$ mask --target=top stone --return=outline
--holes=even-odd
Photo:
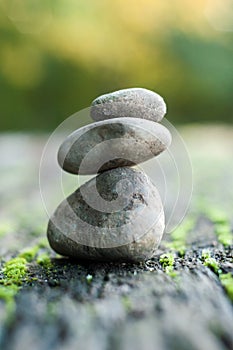
[[[130,88],[128,89],[124,89],[107,94],[101,96],[97,98],[92,102],[91,107],[90,115],[94,121],[99,121],[113,118],[124,117],[129,117],[146,119],[157,122],[161,121],[164,116],[166,112],[166,105],[162,97],[156,93],[152,91],[142,88]]]

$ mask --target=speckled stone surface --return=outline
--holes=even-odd
[[[131,88],[127,89],[124,89],[110,93],[100,96],[93,101],[91,107],[91,117],[96,121],[120,117],[128,117],[148,119],[157,122],[161,121],[164,116],[166,112],[166,105],[162,97],[158,94],[152,91],[142,88]]]
[[[51,247],[57,252],[63,255],[78,258],[91,260],[120,261],[142,261],[151,257],[161,240],[164,229],[164,214],[161,200],[158,192],[145,173],[131,168],[119,168],[107,171],[88,181],[61,203],[49,221],[48,230],[48,237]]]
[[[169,131],[163,126],[148,120],[133,118],[117,118],[93,123],[76,130],[65,139],[58,152],[58,161],[61,167],[68,172],[81,175],[94,174],[114,168],[125,166],[129,166],[143,162],[156,156],[168,148],[171,142],[171,136]]]

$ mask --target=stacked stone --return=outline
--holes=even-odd
[[[47,234],[51,247],[60,254],[79,259],[84,259],[108,261],[141,261],[150,258],[158,246],[162,237],[165,225],[163,206],[157,189],[143,171],[132,167],[152,158],[164,151],[171,144],[171,135],[165,127],[159,124],[166,112],[166,106],[161,96],[149,90],[140,88],[133,88],[116,91],[99,97],[92,102],[90,114],[95,122],[76,130],[65,139],[58,152],[58,161],[61,168],[70,173],[83,175],[98,174],[79,188],[60,204],[49,221]]]

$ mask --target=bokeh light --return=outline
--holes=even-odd
[[[126,2],[121,0],[110,2],[106,0],[58,0],[54,2],[47,0],[0,0],[0,89],[1,117],[0,126],[2,130],[51,130],[68,116],[89,105],[94,98],[101,94],[122,88],[137,86],[149,88],[161,94],[168,103],[168,118],[172,123],[215,122],[232,122],[233,118],[232,92],[233,88],[233,58],[232,1],[182,0],[175,0],[171,2],[147,0],[130,0]]]

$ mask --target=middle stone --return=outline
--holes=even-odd
[[[68,136],[59,148],[58,155],[58,161],[60,166],[65,170],[70,173],[83,175],[94,174],[118,167],[130,166],[141,163],[156,156],[166,149],[167,149],[171,142],[171,137],[170,133],[165,127],[158,123],[144,119],[132,118],[128,118],[124,117],[93,123],[78,129]]]

